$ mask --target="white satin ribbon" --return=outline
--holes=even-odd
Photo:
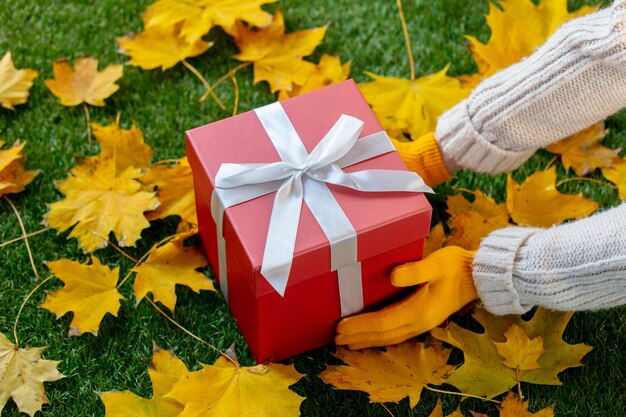
[[[342,316],[348,315],[361,310],[363,305],[360,264],[357,259],[356,231],[326,185],[330,183],[366,192],[387,192],[392,191],[433,192],[416,173],[396,170],[366,170],[349,173],[344,172],[342,168],[394,150],[393,146],[384,131],[359,139],[364,123],[352,116],[342,115],[309,155],[281,104],[277,102],[260,108],[255,111],[282,161],[270,163],[223,163],[216,176],[211,205],[213,217],[217,226],[220,285],[228,301],[228,288],[226,272],[225,242],[223,236],[223,218],[225,209],[269,193],[276,192],[265,247],[261,269],[261,273],[280,295],[284,296],[292,263],[302,203],[305,202],[330,242],[331,256],[330,270],[338,271]]]

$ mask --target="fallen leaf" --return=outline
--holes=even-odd
[[[608,131],[604,126],[604,122],[600,122],[584,130],[547,147],[546,148],[549,152],[561,155],[561,161],[565,169],[572,168],[577,175],[582,176],[587,174],[598,168],[612,167],[621,149],[611,149],[604,147],[601,143]]]
[[[12,60],[10,51],[7,51],[0,61],[0,105],[5,108],[12,109],[17,105],[26,103],[29,95],[29,90],[33,84],[33,80],[39,75],[37,71],[30,69],[16,69]]]
[[[492,398],[508,390],[519,382],[550,385],[561,385],[558,374],[568,368],[581,366],[580,361],[592,348],[583,344],[571,345],[562,340],[563,332],[573,313],[551,311],[539,308],[529,321],[522,320],[520,316],[494,316],[481,309],[475,310],[473,316],[484,328],[486,332],[479,334],[463,328],[451,322],[444,328],[435,328],[430,332],[434,337],[452,345],[464,352],[464,363],[447,378],[445,382],[454,386],[464,393]],[[506,365],[520,361],[520,353],[516,354],[518,359],[514,360],[511,353],[516,342],[512,341],[507,348],[503,348],[502,343],[507,343],[507,331],[513,325],[520,327],[530,341],[543,337],[543,353],[537,359],[538,368],[526,370],[512,368]],[[532,349],[531,357],[537,354],[536,346],[530,343],[526,345]],[[499,348],[506,351],[508,359],[501,356]]]
[[[146,28],[155,26],[170,27],[182,21],[180,35],[188,42],[193,43],[209,32],[213,26],[221,26],[228,29],[233,26],[237,20],[245,21],[254,26],[265,27],[271,23],[272,15],[262,10],[261,5],[277,1],[275,0],[159,0],[148,7],[148,11],[144,19]]]
[[[68,59],[62,59],[55,61],[53,65],[54,79],[44,81],[46,85],[50,90],[60,101],[63,106],[75,106],[83,103],[87,103],[96,106],[105,106],[104,99],[108,98],[120,88],[115,82],[123,75],[123,65],[111,65],[105,68],[101,71],[98,71],[98,61],[91,57],[78,58],[74,62],[74,70],[73,72]]]
[[[148,368],[148,372],[152,383],[153,393],[152,398],[148,399],[141,397],[129,391],[119,392],[111,391],[98,394],[105,407],[105,417],[177,417],[183,409],[183,405],[173,399],[164,397],[172,388],[175,383],[188,371],[187,367],[169,351],[156,348]]]
[[[621,160],[612,167],[608,168],[602,168],[601,172],[603,176],[617,186],[620,200],[626,200],[626,160]]]
[[[548,407],[535,413],[532,413],[528,411],[529,406],[528,401],[520,401],[513,392],[509,392],[499,407],[500,409],[500,417],[554,417],[554,407]]]
[[[433,410],[429,416],[430,417],[444,417],[443,412],[443,407],[441,401],[438,399],[434,409]],[[453,413],[447,415],[446,417],[464,417],[460,410],[456,409]]]
[[[164,165],[158,165],[149,169],[140,179],[145,184],[148,190],[157,190],[157,198],[161,204],[156,209],[145,214],[148,220],[161,219],[171,215],[178,215],[184,221],[190,224],[197,225],[197,219],[192,172],[186,156],[179,159],[177,164],[172,166]]]
[[[425,239],[423,251],[423,258],[427,257],[430,254],[442,248],[444,244],[445,238],[445,234],[443,226],[441,223],[439,223],[433,227],[430,232],[430,235]]]
[[[567,9],[567,0],[543,0],[536,4],[529,0],[504,0],[499,2],[500,7],[493,3],[489,3],[489,12],[486,18],[491,34],[487,44],[483,44],[473,36],[465,36],[471,43],[470,49],[478,65],[478,78],[485,78],[531,54],[538,47],[543,44],[554,31],[563,23],[571,18],[583,15],[597,10],[598,6],[586,6],[570,14]]]
[[[497,204],[494,199],[478,190],[474,192],[475,198],[473,202],[468,201],[460,193],[456,195],[448,197],[447,202],[448,207],[447,211],[451,216],[449,223],[452,232],[447,240],[447,244],[458,246],[468,250],[474,250],[478,249],[483,238],[490,234],[492,231],[506,227],[509,223],[509,215],[505,204]]]
[[[526,334],[523,328],[511,322],[509,328],[504,332],[504,336],[507,342],[494,342],[497,351],[503,359],[503,363],[508,367],[516,370],[525,371],[540,368],[541,366],[537,361],[542,356],[545,351],[543,348],[543,337],[539,336],[531,340]]]
[[[507,180],[507,208],[514,222],[521,226],[542,227],[549,227],[569,219],[574,219],[588,216],[598,209],[598,204],[585,198],[582,194],[571,195],[560,193],[556,187],[556,168],[552,167],[548,170],[537,172],[527,177],[523,184],[519,184],[509,176]]]
[[[24,167],[25,157],[22,153],[25,143],[20,144],[16,144],[12,147],[6,150],[0,150],[0,196],[6,194],[18,193],[24,190],[26,186],[30,183],[39,172],[38,170],[30,171],[26,171]],[[5,143],[0,140],[0,149]]]
[[[288,388],[297,382],[304,376],[295,370],[294,365],[266,364],[249,367],[236,366],[221,356],[213,365],[202,365],[202,370],[185,373],[165,397],[175,399],[185,407],[178,417],[231,417],[274,416],[300,416],[300,404],[305,399]]]
[[[348,78],[350,71],[350,62],[346,63],[342,65],[339,57],[323,54],[319,62],[311,72],[303,85],[294,85],[291,91],[286,91],[282,90],[279,92],[278,99],[283,100],[313,91],[317,89],[343,81]]]
[[[242,62],[252,62],[254,70],[254,84],[265,80],[269,83],[272,93],[279,90],[292,91],[293,84],[304,85],[316,65],[302,59],[312,53],[322,40],[326,31],[327,26],[285,34],[284,17],[278,9],[273,17],[272,24],[266,28],[252,30],[239,21],[235,25],[235,43],[241,52],[232,57]]]
[[[446,76],[449,65],[438,72],[413,80],[391,77],[386,77],[366,72],[375,81],[364,83],[359,85],[361,91],[385,129],[394,137],[401,137],[403,132],[409,133],[414,139],[435,129],[437,118],[444,112],[463,99],[469,94],[470,90],[462,87],[458,79]]]
[[[154,26],[147,28],[142,32],[138,34],[129,34],[125,36],[116,38],[122,53],[130,57],[129,65],[138,66],[146,70],[154,69],[160,67],[165,70],[188,58],[200,55],[208,50],[214,44],[211,42],[206,42],[200,39],[190,42],[186,41],[180,34],[182,23],[172,26],[164,27],[158,26]]]
[[[175,288],[176,284],[187,286],[197,293],[201,290],[215,291],[213,283],[203,274],[195,270],[208,264],[203,252],[199,248],[191,246],[183,246],[183,238],[178,238],[159,247],[153,247],[146,261],[134,267],[132,271],[136,272],[136,277],[134,283],[134,291],[138,302],[146,296],[148,292],[152,293],[155,301],[161,302],[164,306],[173,311],[176,304],[176,295]]]
[[[42,405],[48,403],[43,383],[55,381],[66,377],[56,370],[61,361],[54,361],[41,359],[41,354],[45,348],[41,347],[24,349],[17,346],[8,339],[4,334],[0,333],[0,414],[9,399],[13,399],[20,412],[26,413],[32,417],[36,412],[41,410]]]
[[[97,257],[92,257],[92,264],[83,264],[66,259],[50,262],[47,265],[51,273],[65,283],[62,289],[49,292],[46,297],[41,307],[46,309],[56,314],[58,319],[69,312],[74,312],[69,333],[70,336],[79,336],[88,332],[96,335],[103,317],[108,313],[116,317],[120,306],[120,300],[124,298],[118,291],[117,286],[119,274],[119,267],[112,269],[105,265],[101,264]]]
[[[408,396],[412,409],[419,402],[422,390],[427,384],[440,385],[453,370],[454,366],[446,364],[451,350],[443,348],[438,342],[427,344],[410,341],[394,346],[388,346],[385,351],[378,349],[369,349],[354,351],[339,347],[334,355],[348,365],[330,366],[320,375],[322,380],[338,389],[363,391],[369,394],[370,402],[398,402]]]
[[[142,184],[137,180],[141,175],[141,169],[130,166],[120,172],[117,168],[117,155],[110,156],[106,155],[87,158],[84,163],[75,167],[70,172],[71,176],[56,186],[66,197],[51,204],[43,222],[61,232],[73,227],[69,237],[76,237],[84,251],[91,252],[107,245],[106,237],[113,231],[120,246],[133,246],[140,237],[142,230],[150,226],[143,213],[154,209],[159,205],[154,193],[142,191]]]
[[[143,133],[140,129],[133,125],[132,129],[124,129],[119,126],[119,121],[116,121],[106,126],[95,123],[92,123],[92,129],[101,149],[100,157],[109,157],[115,159],[116,167],[117,172],[123,172],[127,167],[144,168],[149,167],[153,152],[151,148],[144,141]]]

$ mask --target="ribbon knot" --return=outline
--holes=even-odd
[[[292,263],[299,221],[303,200],[308,205],[315,218],[329,240],[331,251],[331,270],[340,272],[344,269],[360,279],[360,266],[357,261],[356,240],[356,231],[326,185],[333,184],[365,192],[397,191],[420,192],[433,192],[414,172],[394,170],[368,170],[346,173],[342,168],[394,150],[384,131],[359,139],[364,123],[355,117],[342,115],[312,151],[308,153],[280,103],[274,103],[255,111],[282,161],[267,163],[223,163],[216,176],[212,208],[221,240],[223,210],[227,207],[276,191],[261,268],[261,273],[278,293],[284,296]],[[226,262],[220,262],[220,281],[225,280],[222,269]]]

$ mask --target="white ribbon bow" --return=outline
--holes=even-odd
[[[325,183],[334,184],[366,192],[406,191],[411,192],[433,192],[418,175],[410,171],[390,170],[366,170],[350,173],[343,172],[342,168],[394,150],[384,131],[358,140],[364,124],[361,120],[343,114],[309,155],[279,102],[255,110],[282,161],[270,163],[223,163],[216,176],[213,203],[213,214],[218,225],[218,235],[221,239],[223,212],[225,208],[271,192],[276,191],[261,268],[261,273],[278,293],[284,296],[292,263],[303,199],[306,203],[331,243],[331,271],[356,265],[356,232]],[[225,280],[220,269],[220,280]],[[360,280],[360,265],[358,273]]]

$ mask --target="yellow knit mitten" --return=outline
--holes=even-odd
[[[403,142],[392,138],[392,142],[409,170],[416,172],[423,178],[425,183],[432,187],[448,180],[451,176],[445,165],[438,145],[435,139],[434,133],[430,132],[411,142]]]
[[[469,251],[452,245],[434,252],[423,260],[404,264],[395,268],[392,273],[391,281],[394,286],[409,286],[421,284],[414,292],[401,301],[375,312],[361,314],[343,319],[338,326],[335,341],[338,345],[347,345],[351,349],[360,349],[368,347],[394,345],[432,329],[446,320],[449,316],[477,298],[477,294],[473,280],[471,267],[475,251]]]

